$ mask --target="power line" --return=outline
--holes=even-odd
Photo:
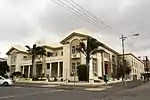
[[[86,12],[86,15],[90,16],[95,19],[94,20],[96,21],[96,24],[98,22],[100,25],[101,26],[101,24],[103,24],[105,26],[110,29],[108,31],[112,32],[121,33],[117,31],[112,26],[107,25],[105,22],[101,21],[100,19],[84,8],[73,0],[70,0],[68,2],[70,1],[82,10],[81,11]],[[67,1],[67,0],[64,0]],[[100,24],[100,23],[102,23]]]
[[[97,18],[92,16],[94,15],[92,15],[86,10],[78,4],[72,0],[73,1],[69,0],[72,2],[70,2],[66,0],[63,0],[67,3],[70,4],[73,8],[77,10],[81,13],[83,13],[81,14],[87,17],[95,23],[99,25],[101,26],[99,27],[103,26],[100,24],[104,24],[105,23],[101,21],[99,24],[99,20],[95,19]]]
[[[84,16],[80,13],[69,6],[63,2],[58,0],[57,1],[55,0],[51,0],[62,7],[66,9],[75,15],[79,17],[85,21],[86,21],[96,27],[98,28],[100,27],[96,25],[98,24],[96,24],[91,21],[89,21],[89,19],[85,16]]]
[[[96,19],[96,21],[100,22],[101,23],[106,25],[104,26],[110,27],[110,26],[106,24],[94,15],[90,12],[88,11],[77,3],[75,1],[71,0],[70,1],[80,8],[84,11],[90,16]]]
[[[98,22],[97,19],[94,18],[91,19],[91,16],[89,16],[90,15],[82,11],[84,11],[78,8],[72,4],[65,0],[66,3],[62,2],[61,0],[51,0],[53,1],[59,5],[68,10],[72,13],[86,21],[94,26],[99,29],[102,25],[97,23]],[[72,7],[68,6],[66,3],[71,4]],[[74,9],[75,7],[76,9]],[[82,9],[84,9],[83,7]],[[86,12],[88,12],[87,10]],[[85,16],[85,14],[87,15]],[[93,22],[93,20],[95,21]],[[102,21],[101,23],[103,23]],[[105,26],[106,26],[106,23]],[[76,4],[77,5],[77,3]],[[89,20],[91,20],[89,21]],[[79,5],[78,5],[79,6]],[[81,7],[80,7],[81,8]],[[82,13],[81,13],[82,12]],[[89,12],[90,13],[90,12]],[[87,16],[88,16],[88,17]]]

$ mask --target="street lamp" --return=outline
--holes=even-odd
[[[130,36],[125,36],[122,34],[120,39],[122,40],[122,50],[123,56],[122,60],[123,66],[121,67],[125,67],[124,64],[125,66],[124,61],[124,41],[128,38],[134,36],[139,36],[139,33],[135,33],[137,34],[128,35]],[[125,86],[127,86],[126,81],[125,82]],[[125,69],[126,71],[126,68]],[[124,72],[124,74],[125,74],[125,73]],[[126,78],[126,77],[125,76],[125,78]]]

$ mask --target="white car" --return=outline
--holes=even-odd
[[[13,81],[12,80],[8,78],[8,79],[1,76],[0,77],[0,85],[9,86],[7,85],[12,85],[13,83]]]

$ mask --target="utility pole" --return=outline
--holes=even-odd
[[[148,74],[148,57],[146,55],[146,71]]]
[[[125,66],[124,65],[125,65],[124,62],[124,42],[127,37],[124,37],[122,33],[120,40],[121,38],[122,42],[122,55],[123,53],[122,57],[123,55],[122,62],[124,64],[122,66],[124,70],[124,72],[122,78],[125,78],[124,83],[125,81],[125,87],[127,87],[126,78],[125,74],[126,70]]]
[[[146,71],[147,81],[149,81],[148,70],[149,72],[148,65],[148,57],[146,55]]]
[[[125,77],[124,83],[125,81],[125,87],[127,87],[126,76],[126,68],[125,64],[124,60],[125,62],[124,55],[124,41],[129,37],[134,36],[138,36],[140,34],[136,33],[138,34],[133,34],[128,36],[124,36],[123,33],[120,38],[122,41],[122,54],[123,52],[122,57],[123,55],[122,61],[123,65],[122,66],[124,70],[123,77],[124,79]]]

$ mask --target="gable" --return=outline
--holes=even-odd
[[[16,48],[13,47],[10,49],[9,50],[6,54],[7,55],[11,55],[13,53],[19,53],[19,52],[23,53],[27,53],[27,52],[19,50]]]
[[[9,55],[15,52],[19,52],[20,51],[16,49],[13,47],[10,49],[9,50],[6,54]]]
[[[74,32],[68,36],[59,43],[64,44],[65,44],[69,42],[74,39],[78,39],[76,38],[83,40],[81,39],[85,39],[89,36],[84,34]]]

